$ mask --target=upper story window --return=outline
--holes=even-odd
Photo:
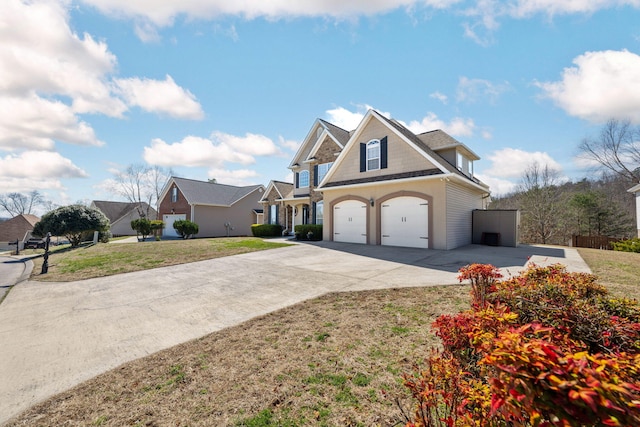
[[[171,198],[171,202],[176,203],[178,199],[178,191],[177,187],[173,187],[172,189]]]
[[[317,173],[318,175],[317,180],[318,184],[321,182],[326,175],[333,164],[333,162],[331,162],[327,163],[319,164],[317,168]]]
[[[473,175],[473,162],[467,158],[462,154],[459,151],[457,154],[457,166],[458,170],[459,170],[465,174],[470,176]]]
[[[318,138],[322,135],[323,129],[322,127],[319,127],[316,132],[316,138]]]
[[[367,170],[376,170],[380,169],[380,140],[375,139],[368,142],[366,148],[366,158]]]
[[[298,187],[300,188],[309,187],[309,171],[305,170],[306,171],[301,171],[299,174]]]

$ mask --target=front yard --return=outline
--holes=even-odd
[[[410,402],[399,376],[425,357],[429,348],[439,344],[429,325],[441,314],[453,314],[468,308],[468,286],[449,285],[434,287],[398,289],[331,294],[301,303],[132,362],[95,378],[32,408],[9,425],[180,426],[391,426],[404,424],[400,406],[408,411]],[[615,295],[640,299],[640,255],[616,252],[581,250],[582,255],[603,284]],[[112,263],[129,263],[141,250],[157,246],[153,244],[110,245],[86,251],[95,271],[106,272],[112,258],[107,252],[134,251]],[[202,241],[204,248],[197,250],[213,256],[259,244],[233,240]],[[53,259],[59,270],[81,265],[82,255],[74,255],[73,260]],[[176,241],[176,248],[167,242],[167,251],[185,252],[186,248]],[[74,273],[59,271],[59,278],[82,273],[82,269]],[[187,262],[197,255],[183,256],[181,262]],[[136,269],[154,263],[147,261]]]

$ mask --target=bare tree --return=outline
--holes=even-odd
[[[522,211],[522,220],[523,238],[532,243],[549,243],[557,232],[560,207],[558,186],[559,180],[559,173],[546,165],[542,167],[535,161],[524,170],[520,187],[520,204]]]
[[[44,198],[40,192],[35,189],[27,194],[17,193],[17,192],[0,195],[0,207],[7,212],[13,217],[23,214],[32,214],[37,207],[46,204]]]
[[[157,166],[152,167],[142,164],[130,164],[124,171],[120,171],[115,174],[115,180],[116,184],[113,192],[120,195],[132,203],[137,204],[137,210],[140,217],[149,219],[150,211],[151,207],[155,205],[165,184],[173,173],[172,169],[167,169]]]
[[[595,162],[599,165],[599,168],[609,173],[613,172],[628,181],[634,183],[640,182],[640,126],[633,126],[629,120],[624,120],[610,119],[603,127],[598,137],[592,138],[586,138],[580,143],[579,148],[582,154],[582,157]]]

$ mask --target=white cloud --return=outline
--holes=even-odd
[[[457,90],[456,99],[461,102],[474,103],[484,101],[494,104],[503,93],[510,90],[512,86],[507,82],[498,84],[482,79],[472,79],[464,76],[459,79]]]
[[[547,166],[549,169],[561,172],[562,168],[547,152],[530,152],[518,149],[510,148],[505,148],[492,153],[486,158],[491,162],[491,166],[483,171],[482,175],[486,177],[509,178],[520,178],[525,170],[533,163],[537,163],[542,167]]]
[[[204,113],[200,105],[192,93],[177,85],[174,81],[171,76],[167,75],[164,81],[149,79],[132,78],[122,79],[116,79],[114,82],[117,87],[118,92],[122,95],[129,105],[137,106],[148,112],[154,112],[167,115],[175,118],[196,120],[204,118]]]
[[[513,192],[516,190],[518,186],[517,182],[488,175],[482,174],[475,174],[476,177],[485,184],[489,185],[492,196],[503,196]]]
[[[354,130],[360,123],[368,111],[373,109],[386,118],[391,118],[391,114],[388,112],[381,111],[368,104],[355,104],[356,111],[352,112],[343,107],[339,107],[326,111],[328,118],[327,120],[331,123],[348,131]]]
[[[182,141],[169,144],[160,139],[154,139],[149,147],[144,147],[144,158],[147,163],[163,166],[210,167],[221,169],[225,163],[236,163],[244,165],[256,163],[255,156],[267,156],[280,155],[280,151],[272,140],[262,135],[247,133],[244,137],[240,137],[219,132],[213,132],[210,139],[193,136],[185,137]]]
[[[436,99],[440,101],[444,104],[446,105],[448,101],[448,97],[438,91],[435,92],[429,95],[432,98]]]
[[[245,136],[236,136],[220,132],[212,132],[211,137],[218,145],[227,146],[237,152],[253,156],[269,156],[282,154],[281,152],[271,139],[263,135],[250,133],[246,133]]]
[[[278,138],[278,142],[279,146],[283,147],[291,151],[296,152],[299,148],[302,142],[290,140],[285,140],[284,137],[280,136]]]
[[[356,0],[346,1],[324,0],[291,1],[287,0],[275,0],[271,1],[257,0],[232,1],[224,0],[152,0],[142,1],[120,0],[83,0],[83,2],[94,6],[103,12],[111,15],[138,18],[143,17],[158,26],[171,26],[177,16],[183,15],[191,19],[208,19],[225,15],[240,16],[249,19],[260,17],[275,19],[282,18],[322,16],[342,19],[356,17],[362,15],[373,15],[403,8],[407,9],[421,5],[442,9],[458,2],[460,0]]]
[[[117,59],[104,41],[97,40],[88,34],[78,35],[70,28],[68,11],[71,6],[71,0],[57,0],[30,2],[18,0],[2,0],[0,4],[0,110],[0,150],[10,151],[23,150],[53,150],[56,142],[96,146],[101,145],[91,125],[80,118],[79,114],[100,114],[118,118],[122,118],[129,108],[126,101],[147,111],[158,112],[180,118],[199,118],[203,116],[202,109],[191,93],[177,85],[169,76],[163,81],[133,78],[113,81],[113,75],[117,70]]]
[[[398,122],[417,134],[438,129],[440,129],[454,136],[472,136],[476,127],[472,119],[456,117],[449,122],[439,119],[435,113],[429,112],[426,116],[419,120],[414,120],[408,123],[398,120]],[[359,125],[367,111],[374,108],[367,104],[357,104],[355,112],[350,111],[343,107],[338,107],[334,109],[326,111],[328,117],[328,121],[344,129],[353,130]],[[392,118],[391,113],[377,111],[386,118]]]
[[[440,129],[454,136],[458,136],[460,137],[473,135],[476,126],[475,125],[472,119],[458,117],[454,118],[448,123],[438,118],[437,114],[430,112],[420,120],[414,120],[405,125],[413,132],[417,134],[438,129]]]
[[[564,69],[561,80],[556,82],[536,83],[543,91],[545,96],[550,98],[570,115],[596,122],[603,122],[611,118],[629,118],[636,123],[640,123],[640,55],[625,50],[619,51],[606,51],[588,52],[573,59],[575,66]]]
[[[511,5],[510,11],[510,15],[514,17],[526,17],[535,14],[541,13],[551,16],[556,15],[582,13],[592,13],[598,10],[628,5],[634,7],[640,7],[640,1],[636,0],[573,0],[569,1],[547,0],[518,0]]]
[[[44,179],[69,178],[83,178],[89,176],[86,172],[75,165],[68,159],[55,152],[39,151],[26,151],[17,155],[10,154],[3,158],[0,158],[0,179],[18,180],[29,179]]]
[[[207,175],[209,179],[216,179],[217,183],[230,185],[243,186],[256,184],[258,180],[256,179],[259,175],[256,171],[247,169],[231,170],[216,168],[212,168],[208,170]]]
[[[99,146],[104,143],[99,141],[90,125],[82,121],[75,115],[70,107],[62,102],[43,99],[34,94],[29,94],[22,97],[8,96],[10,95],[0,96],[0,150],[53,150],[55,140],[74,144]]]
[[[328,121],[333,124],[343,129],[347,130],[351,130],[355,129],[362,120],[365,113],[359,112],[352,112],[348,110],[343,107],[337,107],[337,108],[326,111],[328,117]]]

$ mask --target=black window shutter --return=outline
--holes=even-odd
[[[384,169],[388,167],[388,147],[387,138],[385,135],[380,141],[381,170],[382,169]]]
[[[364,143],[360,143],[360,172],[364,172],[367,170],[366,159],[366,144]]]
[[[316,202],[312,202],[312,224],[316,224],[316,217],[317,219],[316,212]]]
[[[276,206],[276,219],[275,223],[277,224],[281,223],[279,221],[279,208],[276,204],[277,208]]]
[[[318,186],[318,165],[314,165],[313,174],[314,172],[314,178],[313,182],[316,187]]]
[[[297,171],[295,174],[295,188],[299,188],[299,174]]]

